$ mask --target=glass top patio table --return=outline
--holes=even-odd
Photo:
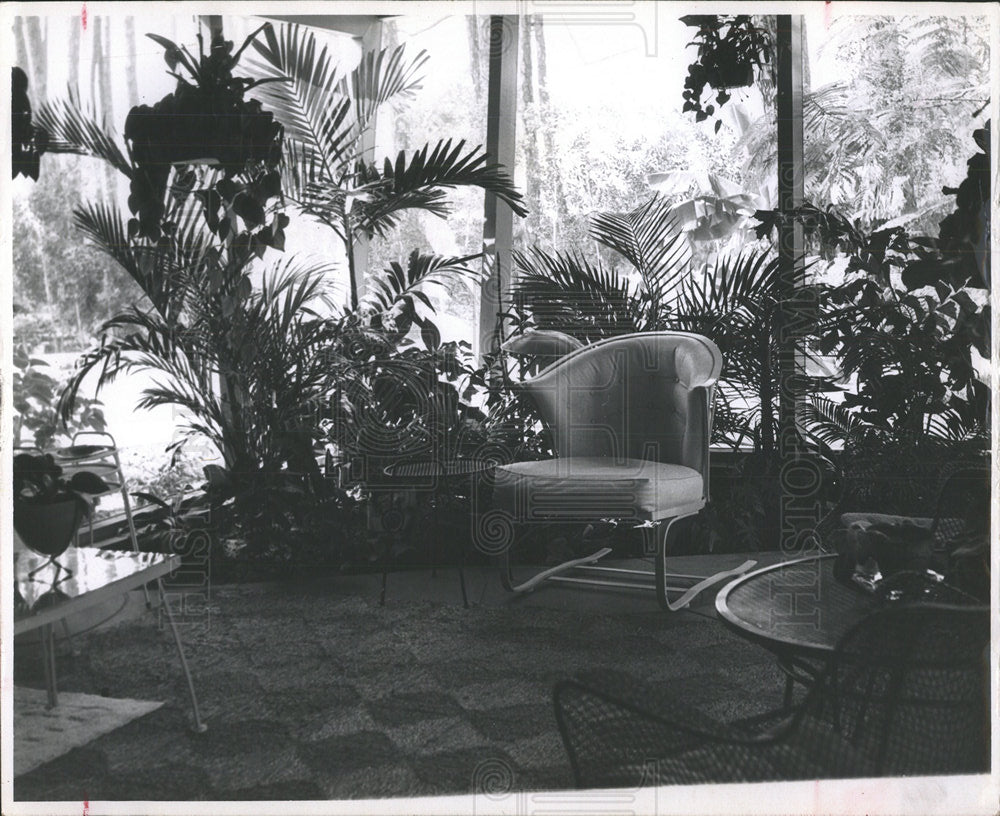
[[[739,633],[774,651],[823,658],[832,654],[838,641],[852,627],[878,607],[876,597],[837,581],[833,574],[834,554],[788,560],[744,575],[727,585],[716,598],[716,609],[723,621]]]
[[[15,635],[55,622],[75,612],[144,585],[171,572],[180,566],[181,558],[176,555],[154,553],[118,552],[89,547],[72,546],[54,560],[26,548],[14,553],[14,585],[24,603],[15,605],[14,628]]]
[[[744,575],[725,586],[716,599],[716,609],[723,621],[739,634],[774,652],[786,677],[784,700],[786,707],[791,706],[795,681],[807,686],[815,682],[824,663],[834,652],[836,645],[844,634],[877,608],[879,602],[874,596],[839,582],[833,575],[833,566],[836,556],[831,554],[788,560]]]

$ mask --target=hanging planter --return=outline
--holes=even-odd
[[[712,116],[730,99],[729,89],[752,86],[755,78],[755,69],[770,62],[771,34],[764,28],[758,27],[748,15],[728,16],[702,15],[688,15],[680,19],[687,25],[698,28],[692,44],[698,47],[697,60],[689,65],[683,93],[683,112],[693,111],[699,123]],[[706,86],[716,91],[714,102],[702,103]],[[716,123],[716,132],[721,127],[721,121]]]
[[[232,55],[233,43],[219,38],[214,39],[207,55],[201,47],[197,61],[187,50],[160,36],[146,35],[166,49],[164,59],[178,81],[175,91],[154,104],[133,107],[126,120],[124,133],[134,164],[128,207],[137,216],[130,224],[130,233],[154,241],[159,239],[167,186],[172,166],[218,165],[229,179],[257,163],[276,167],[281,157],[282,127],[258,101],[245,98],[245,94],[258,85],[278,79],[253,80],[231,75],[242,53],[264,26],[247,39],[236,53]],[[249,226],[259,226],[263,220],[262,208],[259,218],[251,218]],[[187,69],[188,79],[175,71],[179,68]],[[211,222],[215,216],[214,209],[206,214]]]
[[[722,42],[712,55],[713,60],[711,64],[706,66],[711,86],[716,89],[731,89],[752,86],[754,78],[754,62],[741,52],[731,43]]]

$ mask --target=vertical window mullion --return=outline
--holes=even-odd
[[[515,161],[516,105],[519,17],[512,15],[493,15],[490,22],[490,46],[488,84],[486,149],[490,162],[495,162],[512,171]],[[513,214],[508,205],[487,190],[485,197],[483,238],[484,264],[490,273],[480,288],[479,327],[476,350],[477,360],[497,345],[500,325],[498,314],[508,303],[512,262],[513,234]]]

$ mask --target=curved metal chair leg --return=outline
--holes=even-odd
[[[518,558],[518,545],[524,542],[526,537],[523,527],[519,530],[515,525],[513,542],[496,556],[494,560],[498,568],[502,586],[507,592],[518,593],[530,592],[548,579],[558,579],[560,575],[576,568],[592,565],[600,559],[612,552],[611,548],[602,547],[588,555],[568,560],[551,567],[539,570],[537,566],[530,575],[515,575]]]
[[[673,612],[686,608],[701,592],[726,579],[738,576],[752,569],[756,564],[756,560],[747,560],[734,569],[721,571],[708,576],[668,573],[666,569],[666,559],[676,535],[675,523],[685,517],[675,517],[661,522],[662,533],[657,536],[657,550],[655,560],[656,590],[658,602],[663,609]],[[666,586],[669,578],[678,578],[686,581],[695,580],[694,585],[682,587]],[[668,592],[681,592],[681,597],[674,601],[670,600]]]
[[[610,588],[655,590],[658,602],[664,610],[678,611],[687,607],[704,590],[728,578],[735,577],[751,569],[757,563],[750,559],[734,569],[722,571],[710,575],[669,573],[666,568],[666,559],[677,530],[675,523],[689,517],[683,516],[663,520],[657,527],[647,527],[644,532],[648,536],[646,552],[654,555],[654,583],[650,586],[647,572],[593,565],[613,551],[610,547],[602,547],[583,557],[572,559],[536,572],[528,577],[514,575],[517,562],[517,536],[512,544],[495,557],[503,587],[507,592],[518,593],[530,592],[548,580]],[[574,570],[581,571],[583,575],[568,576],[564,574]],[[670,593],[681,593],[678,599],[671,601]],[[647,583],[634,583],[641,578]]]
[[[500,567],[501,581],[505,590],[515,593],[529,592],[545,581],[557,577],[563,573],[582,566],[591,565],[612,552],[612,548],[604,547],[587,556],[566,561],[537,573],[529,579],[518,584],[514,584],[509,559],[509,551],[500,556],[501,562]]]

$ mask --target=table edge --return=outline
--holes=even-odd
[[[724,586],[715,599],[716,611],[725,624],[742,636],[755,641],[772,650],[781,649],[790,649],[824,655],[832,653],[836,647],[832,644],[828,645],[809,644],[789,638],[779,637],[748,625],[728,608],[727,602],[730,592],[742,584],[765,573],[795,565],[815,561],[822,561],[837,558],[836,554],[824,553],[819,555],[807,556],[787,561],[782,561],[742,575]]]
[[[55,622],[74,612],[79,611],[116,595],[132,590],[161,577],[171,572],[182,563],[179,555],[166,554],[165,561],[153,565],[94,590],[70,599],[54,607],[45,609],[35,614],[30,614],[14,622],[14,637]]]

